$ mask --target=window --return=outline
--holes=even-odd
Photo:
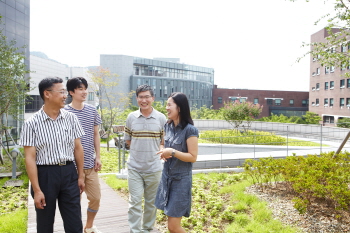
[[[346,103],[347,107],[350,107],[350,98],[346,98]]]
[[[302,100],[302,107],[306,107],[308,104],[308,100]]]
[[[345,86],[345,79],[341,79],[340,82],[340,88],[344,88]]]
[[[327,123],[334,123],[334,116],[324,116],[324,122]]]
[[[316,102],[316,106],[319,106],[319,99],[317,97]]]
[[[341,48],[341,52],[347,52],[348,50],[348,44],[343,44]]]
[[[344,98],[340,98],[340,105],[341,107],[344,106]]]
[[[319,90],[320,86],[320,84],[318,83],[316,83],[316,90]]]
[[[243,97],[237,96],[239,97],[228,97],[230,98],[232,102],[239,101],[241,103],[246,102],[247,98],[248,97]]]
[[[271,99],[267,99],[267,103],[268,105],[272,105],[273,104],[273,100]]]
[[[324,106],[328,106],[328,98],[325,98],[324,101]]]
[[[165,84],[163,93],[163,97],[166,98],[168,97],[167,85]]]
[[[158,96],[162,97],[162,93],[164,92],[162,92],[163,86],[162,88],[163,84],[163,80],[159,80],[160,82],[159,89],[159,93],[160,95]]]
[[[94,101],[94,92],[89,92],[88,95],[88,101]]]
[[[330,81],[330,89],[334,89],[334,81]]]
[[[316,70],[316,74],[319,75],[320,75],[320,68],[317,68]]]
[[[346,68],[346,63],[341,63],[341,70],[345,70]]]
[[[325,67],[325,74],[328,74],[330,71],[330,67]]]
[[[336,67],[332,66],[330,68],[330,72],[334,72],[335,68]]]
[[[350,88],[350,79],[347,79],[347,88]]]
[[[328,84],[330,83],[326,82],[325,83],[325,88],[324,86],[325,90],[328,90]]]
[[[334,104],[334,100],[335,99],[331,98],[329,100],[329,106],[333,106]]]
[[[281,99],[275,99],[275,105],[281,105]]]
[[[258,98],[254,98],[254,104],[258,104],[259,100],[258,102]]]
[[[222,102],[222,97],[218,97],[218,103],[221,104]]]
[[[294,99],[290,99],[290,105],[294,105]]]

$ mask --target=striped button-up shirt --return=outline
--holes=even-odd
[[[32,117],[25,121],[22,129],[20,141],[20,145],[25,146],[34,146],[36,149],[36,165],[54,165],[64,161],[74,161],[74,150],[75,144],[74,142],[76,138],[80,138],[84,133],[79,121],[75,115],[63,109],[60,110],[58,117],[54,120],[45,113],[42,109],[35,113]]]

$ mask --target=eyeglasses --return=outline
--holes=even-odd
[[[68,95],[68,91],[62,90],[58,91],[54,90],[46,90],[49,91],[58,92],[63,95],[67,95],[66,96]]]
[[[145,96],[139,96],[136,98],[141,99],[149,99],[153,96],[147,95]]]

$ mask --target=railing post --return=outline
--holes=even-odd
[[[220,135],[221,149],[221,153],[220,166],[220,170],[222,167],[222,130],[220,130]]]
[[[320,130],[321,133],[320,138],[320,155],[322,152],[322,140],[323,134],[322,136],[323,132],[322,130],[323,128],[322,124],[320,124],[321,129]]]
[[[253,148],[254,152],[253,150],[254,154],[253,152],[254,156],[254,160],[255,158],[255,151],[256,147],[255,149],[256,143],[256,130],[255,128],[254,137],[254,144]]]
[[[288,155],[288,148],[289,140],[288,142],[289,133],[288,135],[289,130],[289,126],[287,124],[287,157]]]
[[[120,152],[121,148],[120,149],[121,145],[120,147],[121,140],[120,142],[121,138],[121,136],[118,132],[118,146],[117,144],[118,148],[118,159],[119,167],[118,165],[119,171],[120,174],[121,170],[121,150]]]

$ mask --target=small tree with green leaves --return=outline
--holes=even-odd
[[[18,120],[21,112],[23,114],[23,109],[25,102],[26,97],[27,99],[29,88],[29,78],[26,78],[26,74],[30,72],[27,68],[24,62],[25,58],[24,52],[19,52],[20,48],[16,47],[16,41],[14,40],[8,42],[7,37],[3,33],[3,27],[0,31],[0,135],[1,141],[5,132],[5,131],[9,129],[7,122],[7,120],[10,115],[13,119]],[[0,160],[2,164],[2,148],[0,148]],[[1,15],[0,18],[0,24],[2,24],[1,21]]]
[[[196,106],[191,109],[191,115],[193,119],[224,119],[222,115],[220,110],[218,110],[212,109],[212,105],[209,109],[206,105],[201,106],[203,107],[197,108]]]
[[[155,101],[153,104],[154,109],[155,109],[160,112],[166,115],[167,115],[166,106],[166,102],[162,103],[161,101]]]
[[[321,120],[321,117],[316,113],[311,112],[307,111],[305,115],[303,115],[304,120],[306,124],[319,124]]]
[[[260,104],[255,104],[251,102],[245,102],[235,101],[233,102],[225,103],[222,112],[224,119],[229,123],[237,130],[239,129],[239,128],[243,123],[245,120],[247,123],[247,127],[243,128],[246,130],[250,127],[251,123],[254,119],[260,115],[263,106],[258,105]]]
[[[321,66],[328,67],[348,67],[350,64],[349,54],[348,49],[350,33],[350,9],[349,0],[334,0],[333,3],[334,8],[329,8],[329,12],[325,15],[321,15],[319,19],[314,23],[316,25],[327,20],[326,31],[327,36],[326,40],[309,43],[304,42],[302,46],[305,47],[310,48],[310,51],[305,54],[301,57],[297,59],[297,63],[303,58],[310,56],[316,60]],[[347,77],[350,77],[350,73],[346,71],[342,74]],[[329,2],[329,0],[325,0],[324,3]],[[306,0],[307,3],[311,0]],[[295,0],[289,0],[294,2]]]
[[[112,130],[112,126],[116,124],[120,123],[118,118],[122,114],[124,107],[130,105],[131,96],[133,92],[130,92],[128,95],[120,94],[115,90],[118,85],[118,75],[110,72],[110,70],[100,66],[96,68],[89,71],[92,80],[98,87],[95,91],[99,93],[99,110],[102,122],[102,127],[107,136],[107,149],[109,152],[109,142],[113,133]]]

